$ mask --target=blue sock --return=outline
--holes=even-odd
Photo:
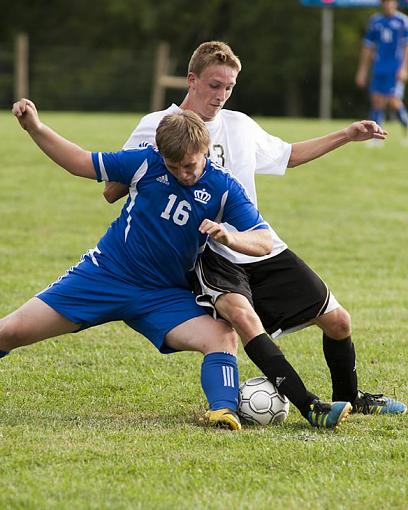
[[[370,112],[370,118],[378,124],[381,125],[383,124],[385,114],[384,110],[372,109]]]
[[[9,354],[9,352],[5,351],[1,351],[0,349],[0,358],[1,358]]]
[[[201,384],[208,401],[210,410],[214,410],[226,408],[236,411],[238,403],[239,379],[237,362],[236,357],[228,353],[218,352],[205,355],[201,368]]]
[[[408,113],[406,108],[403,104],[397,111],[396,109],[396,114],[398,119],[401,123],[403,126],[408,127]]]

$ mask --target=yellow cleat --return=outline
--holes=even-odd
[[[199,418],[199,423],[206,426],[213,427],[228,429],[234,431],[241,430],[241,425],[240,420],[237,414],[233,410],[226,408],[215,410],[208,410],[203,416]]]

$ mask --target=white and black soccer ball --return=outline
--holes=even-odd
[[[289,410],[289,401],[285,396],[280,394],[274,385],[264,376],[250,378],[240,385],[239,392],[238,414],[245,421],[254,424],[263,425],[283,423],[287,418]]]

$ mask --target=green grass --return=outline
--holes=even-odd
[[[406,509],[408,499],[406,479],[408,468],[408,418],[352,416],[336,434],[311,429],[292,406],[287,422],[282,427],[248,428],[239,433],[208,430],[196,426],[195,418],[206,406],[199,382],[200,356],[191,352],[162,357],[148,342],[121,324],[114,323],[18,350],[1,361],[0,464],[0,509],[22,509],[251,509]],[[352,316],[361,388],[371,391],[382,391],[408,402],[407,368],[408,326],[407,202],[408,190],[407,167],[408,147],[402,145],[398,126],[390,125],[391,138],[384,148],[370,149],[364,144],[353,144],[305,166],[289,170],[285,178],[260,177],[258,181],[260,209],[292,249],[320,273]],[[0,316],[9,313],[75,263],[82,252],[93,246],[119,211],[119,205],[108,206],[101,197],[102,186],[64,173],[42,155],[8,112],[0,112]],[[46,113],[42,120],[87,149],[114,150],[120,148],[138,119],[135,115]],[[280,344],[309,387],[326,399],[330,397],[329,375],[322,356],[320,333],[312,327],[283,339]],[[345,123],[263,118],[261,122],[273,133],[292,142],[340,128]],[[240,350],[241,380],[259,373]]]

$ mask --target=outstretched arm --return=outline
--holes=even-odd
[[[12,112],[18,120],[22,128],[26,130],[34,141],[46,155],[56,163],[74,175],[94,179],[96,179],[96,173],[92,161],[91,153],[85,150],[62,137],[40,121],[36,108],[33,102],[27,99],[22,99],[13,105]]]
[[[292,150],[287,167],[294,167],[323,156],[329,152],[342,146],[349,142],[356,141],[365,141],[373,138],[384,140],[388,133],[381,128],[378,124],[373,121],[367,120],[361,120],[363,121],[355,122],[346,128],[321,137],[299,142],[292,144]]]
[[[260,229],[243,232],[235,232],[227,231],[223,225],[207,219],[206,219],[200,224],[199,231],[203,234],[207,234],[216,241],[240,253],[252,256],[261,256],[268,255],[272,250],[272,237],[270,229]]]

